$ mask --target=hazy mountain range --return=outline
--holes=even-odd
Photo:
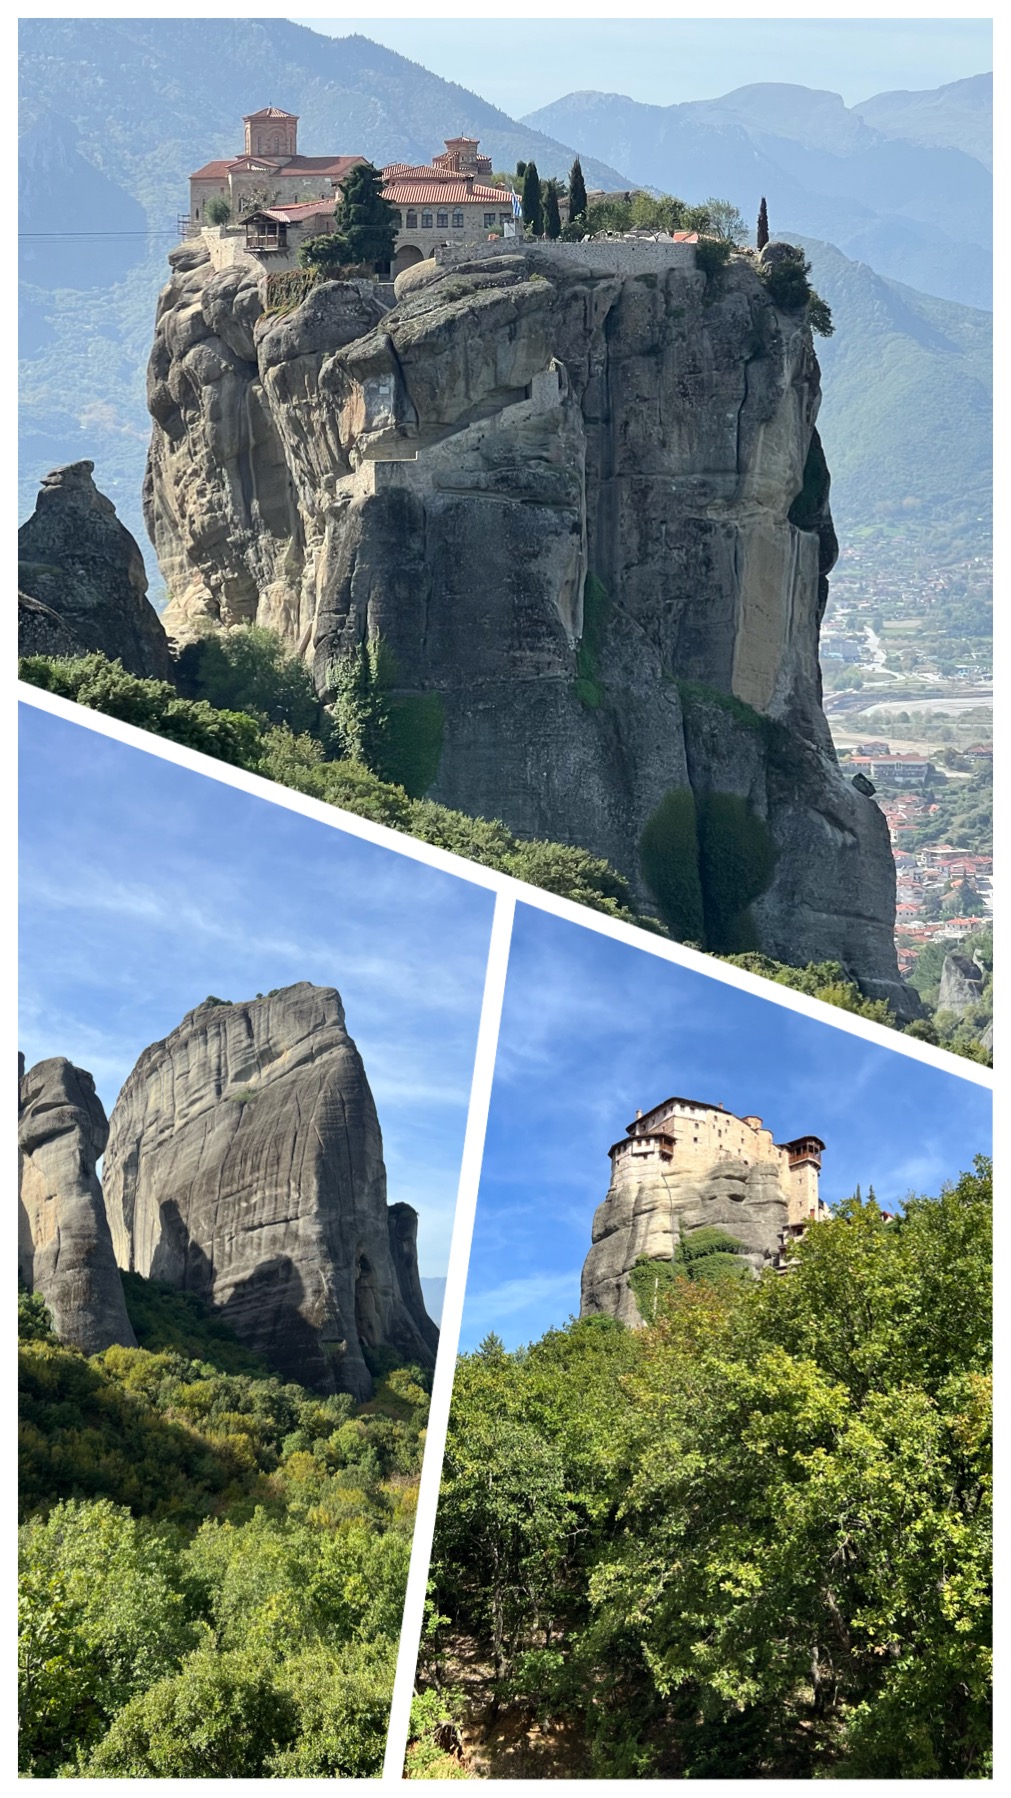
[[[32,510],[40,475],[59,462],[90,456],[99,482],[143,545],[140,491],[148,428],[143,382],[156,302],[193,165],[241,148],[241,114],[270,102],[300,113],[300,149],[362,152],[374,160],[429,160],[446,136],[465,130],[478,137],[498,168],[534,156],[542,174],[565,174],[578,148],[590,187],[646,185],[694,200],[715,194],[735,200],[750,219],[765,192],[775,234],[807,238],[816,284],[836,311],[837,335],[818,347],[826,377],[823,423],[840,529],[912,496],[948,530],[985,511],[989,458],[989,277],[989,76],[923,93],[881,95],[849,110],[834,94],[793,86],[756,85],[715,100],[659,109],[601,93],[572,95],[518,122],[477,96],[363,37],[334,39],[278,19],[22,19],[21,40],[21,516]]]
[[[632,180],[694,199],[712,193],[735,202],[751,222],[764,193],[774,233],[797,233],[832,242],[847,255],[924,292],[978,307],[991,306],[993,181],[983,150],[992,130],[992,76],[982,75],[923,94],[885,94],[848,109],[838,94],[791,85],[763,84],[742,88],[718,99],[657,107],[612,94],[576,92],[526,117],[526,124],[592,150],[625,170]]]

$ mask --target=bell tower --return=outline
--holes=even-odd
[[[255,113],[244,117],[244,153],[248,156],[256,156],[289,159],[297,154],[297,131],[298,117],[275,107],[266,107]]]

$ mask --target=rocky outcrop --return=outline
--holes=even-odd
[[[80,640],[55,610],[24,593],[18,592],[18,658],[36,656],[56,658],[79,658],[87,652]]]
[[[136,1339],[128,1317],[96,1166],[108,1139],[108,1123],[91,1075],[61,1056],[41,1061],[19,1077],[19,1278],[29,1290],[41,1292],[59,1339],[89,1355],[117,1344],[136,1347]]]
[[[19,584],[23,592],[61,620],[77,650],[63,646],[51,619],[45,621],[29,607],[18,620],[28,628],[20,646],[20,654],[81,654],[99,650],[137,676],[165,679],[170,673],[168,642],[158,614],[147,598],[147,578],[141,553],[133,537],[118,520],[112,503],[95,488],[92,461],[82,461],[54,469],[43,481],[33,515],[19,530]],[[49,643],[38,647],[43,623],[47,624]]]
[[[950,1011],[960,1018],[973,1006],[979,1004],[983,996],[985,974],[973,959],[961,953],[953,951],[946,954],[942,967],[937,1005],[938,1011]]]
[[[594,1215],[591,1247],[582,1271],[580,1315],[609,1314],[633,1328],[642,1322],[628,1277],[640,1256],[671,1262],[681,1237],[704,1225],[720,1228],[745,1246],[745,1257],[756,1272],[776,1262],[788,1221],[789,1201],[775,1167],[724,1156],[707,1166],[666,1172],[656,1161],[633,1173],[616,1173],[606,1197]]]
[[[257,269],[213,270],[202,246],[183,245],[161,298],[148,382],[154,429],[146,482],[145,513],[170,594],[166,625],[180,639],[202,625],[255,621],[280,631],[312,664],[321,694],[331,693],[340,659],[371,635],[384,638],[397,671],[392,700],[409,735],[418,705],[438,741],[423,775],[430,796],[473,815],[499,817],[517,833],[577,843],[608,859],[653,906],[639,852],[642,834],[668,795],[733,795],[764,828],[775,867],[739,941],[790,963],[833,958],[903,1016],[918,1008],[899,982],[893,945],[894,873],[886,824],[878,808],[840,776],[821,706],[817,638],[836,546],[828,502],[829,476],[816,431],[820,374],[803,314],[777,311],[751,260],[738,256],[721,276],[706,278],[685,245],[530,245],[400,279],[390,312],[364,283],[326,284],[286,317],[265,316]]]
[[[142,1054],[113,1108],[103,1184],[119,1265],[199,1295],[282,1376],[324,1391],[347,1391],[362,1400],[373,1390],[366,1355],[385,1348],[424,1365],[433,1365],[438,1333],[424,1310],[415,1251],[416,1216],[406,1204],[388,1208],[380,1128],[361,1058],[347,1030],[338,992],[303,982],[258,1000],[232,1004],[209,998]]]

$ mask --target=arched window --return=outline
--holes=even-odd
[[[449,215],[447,211],[439,211],[437,214],[437,228],[442,229],[447,229],[449,225]]]
[[[463,229],[464,225],[464,216],[463,211],[458,209],[453,212],[452,221],[453,229],[458,230]]]
[[[398,230],[403,228],[403,215],[401,211],[397,210],[395,213],[395,217],[396,225]]]
[[[417,229],[417,212],[413,210],[408,210],[407,215],[407,229]]]
[[[422,229],[431,230],[433,227],[433,214],[429,211],[422,212],[421,223]]]

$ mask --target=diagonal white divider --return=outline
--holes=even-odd
[[[512,893],[498,892],[492,928],[440,1334],[440,1342],[433,1387],[382,1780],[401,1780],[409,1730],[415,1672],[424,1618],[425,1600],[467,1277],[513,925],[514,903]]]

